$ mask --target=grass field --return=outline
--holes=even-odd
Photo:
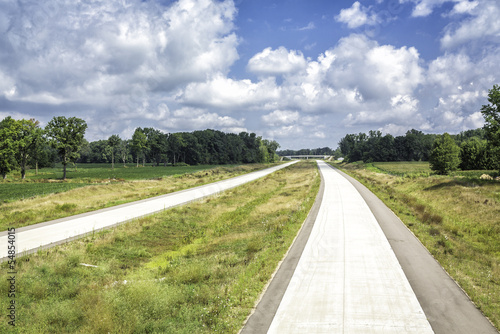
[[[478,177],[483,173],[495,175],[494,171],[477,171],[457,172],[451,176],[429,175],[424,163],[376,163],[367,165],[361,164],[335,164],[362,182],[389,206],[411,230],[446,270],[459,284],[487,317],[493,322],[496,327],[500,327],[500,182],[483,180]]]
[[[6,312],[0,312],[0,333],[237,333],[278,264],[294,238],[314,201],[319,187],[320,177],[314,162],[300,162],[266,177],[203,200],[134,221],[104,232],[19,259],[16,277],[17,286],[16,304],[18,317],[15,330],[7,325]],[[6,263],[2,263],[0,283],[0,304],[4,308],[9,302]],[[98,267],[83,266],[79,263],[91,264]]]
[[[136,168],[144,173],[138,176],[143,178],[128,181],[122,180],[96,179],[95,183],[89,184],[79,178],[74,178],[69,182],[53,183],[22,182],[18,183],[8,182],[0,183],[1,196],[7,196],[2,191],[10,191],[18,196],[23,195],[25,199],[6,202],[0,204],[0,230],[5,230],[9,227],[20,227],[90,211],[177,191],[225,179],[260,169],[272,166],[264,164],[250,164],[238,166],[222,166],[210,169],[211,166]],[[156,170],[157,175],[165,175],[151,179],[152,169]],[[101,172],[100,168],[88,168],[98,170],[89,172],[95,175]],[[167,173],[176,173],[167,177]],[[161,170],[163,174],[159,174]]]
[[[369,170],[386,173],[392,175],[410,177],[427,177],[435,173],[430,168],[429,162],[421,161],[413,161],[411,162],[377,162],[369,164],[362,164]],[[467,171],[458,170],[450,173],[451,176],[455,176],[469,178],[479,178],[481,175],[486,174],[494,177],[498,176],[498,172],[489,170],[465,170]]]
[[[122,164],[115,164],[115,169],[111,168],[110,164],[79,164],[76,170],[73,166],[68,168],[66,181],[62,182],[62,165],[55,168],[46,168],[40,169],[37,176],[32,170],[27,173],[25,180],[21,180],[19,173],[13,173],[9,175],[6,181],[0,181],[0,203],[7,202],[64,191],[88,185],[115,182],[138,180],[155,180],[174,175],[178,175],[200,171],[214,168],[217,166],[211,165],[153,167],[149,165],[145,167],[137,167],[133,164],[127,164],[125,168]]]

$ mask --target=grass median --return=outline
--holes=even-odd
[[[386,203],[411,230],[458,284],[462,287],[479,309],[492,321],[496,328],[500,327],[500,182],[492,180],[483,180],[478,176],[489,171],[456,172],[453,176],[432,175],[430,170],[426,169],[425,163],[385,163],[361,164],[335,164],[360,181]]]
[[[194,203],[140,219],[52,249],[18,259],[16,270],[16,309],[18,316],[15,329],[8,325],[8,319],[1,313],[0,332],[27,333],[237,333],[260,294],[299,230],[315,199],[320,183],[320,177],[315,162],[300,162],[261,179]],[[8,305],[8,282],[3,276],[0,282],[0,302],[2,307]],[[2,274],[7,275],[7,263],[2,265]]]

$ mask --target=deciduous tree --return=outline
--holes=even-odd
[[[5,180],[8,173],[12,171],[16,165],[16,158],[15,160],[17,142],[17,138],[19,130],[19,123],[15,120],[8,116],[0,122],[0,173]]]
[[[108,139],[108,145],[110,148],[110,150],[112,158],[112,168],[114,171],[114,155],[117,148],[121,141],[120,137],[117,135],[111,135]]]
[[[457,170],[460,163],[460,150],[458,146],[448,133],[444,133],[443,135],[439,135],[434,142],[430,155],[430,168],[440,174],[445,175],[452,171]]]
[[[66,167],[69,162],[74,162],[79,156],[79,150],[83,142],[85,132],[87,128],[87,124],[84,120],[74,117],[67,118],[63,116],[56,116],[47,125],[45,129],[50,140],[49,141],[50,145],[56,149],[61,159],[63,166],[63,179],[66,180]]]
[[[134,133],[132,137],[132,150],[135,152],[137,161],[137,167],[139,167],[139,159],[142,155],[143,159],[143,167],[145,163],[145,153],[147,146],[147,137],[143,132],[141,128],[137,128]]]
[[[495,84],[491,90],[489,90],[488,99],[489,105],[483,105],[481,109],[481,113],[485,119],[485,123],[484,127],[492,155],[493,163],[495,167],[500,169],[500,86]]]

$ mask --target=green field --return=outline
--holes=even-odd
[[[320,178],[315,162],[299,162],[266,177],[194,203],[135,220],[112,229],[18,259],[16,279],[16,308],[18,316],[15,329],[8,326],[5,312],[0,313],[0,333],[237,333],[299,230],[315,199],[320,183]],[[9,305],[6,263],[2,263],[0,280],[0,305]],[[80,263],[90,264],[98,267],[84,266]]]
[[[372,163],[372,165],[381,171],[391,174],[396,175],[422,174],[429,174],[432,172],[428,162],[424,162],[418,161],[420,162],[380,162]]]
[[[273,166],[269,164],[248,164],[236,166],[219,166],[211,169],[214,166],[153,167],[135,168],[137,174],[134,180],[115,179],[117,180],[103,179],[72,178],[66,181],[49,179],[34,181],[29,179],[21,182],[14,182],[10,181],[0,183],[1,197],[4,201],[0,203],[0,230],[5,230],[10,227],[20,227],[122,204],[189,188],[226,179],[257,170]],[[106,173],[108,169],[93,165],[89,168],[81,168],[77,173],[84,175],[99,175],[99,173]]]
[[[19,175],[14,173],[8,176],[8,180],[0,181],[0,203],[29,198],[31,197],[63,192],[72,189],[94,184],[101,184],[107,182],[115,182],[137,180],[155,180],[170,176],[196,172],[217,167],[212,165],[152,167],[151,165],[144,167],[135,167],[135,164],[128,164],[126,168],[121,164],[115,164],[115,170],[111,169],[110,164],[78,164],[77,169],[73,167],[69,168],[67,172],[67,180],[63,182],[61,179],[63,174],[61,165],[55,168],[46,168],[40,169],[37,176],[33,170],[28,172],[25,180],[21,180]]]
[[[430,168],[429,162],[423,161],[412,161],[410,162],[377,162],[369,164],[362,164],[368,169],[398,176],[418,177],[419,176],[429,176],[434,173]],[[449,174],[452,176],[456,176],[470,178],[478,178],[484,174],[494,177],[498,176],[498,172],[489,170],[458,170]]]
[[[500,181],[479,179],[482,174],[497,175],[496,171],[458,171],[449,176],[435,175],[429,172],[427,163],[400,163],[346,164],[335,164],[337,166],[362,182],[389,206],[419,239],[450,275],[466,292],[478,308],[493,322],[496,327],[500,329]]]

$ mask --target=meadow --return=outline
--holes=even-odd
[[[499,329],[500,327],[500,181],[481,180],[479,175],[486,174],[493,176],[498,174],[494,171],[458,171],[449,176],[433,175],[425,162],[413,163],[398,162],[365,164],[361,163],[334,165],[360,181],[371,190],[389,206],[419,239],[450,275],[464,290],[475,304],[492,322]]]
[[[215,165],[179,166],[162,166],[154,167],[150,164],[145,167],[138,167],[134,164],[116,164],[113,170],[110,164],[79,164],[75,166],[68,165],[67,176],[67,180],[62,181],[62,165],[57,165],[53,168],[44,168],[39,170],[38,175],[32,170],[27,172],[25,180],[21,180],[20,172],[15,172],[8,175],[7,180],[0,181],[0,203],[7,202],[64,191],[88,185],[114,182],[138,180],[148,180],[161,179],[168,176],[192,173],[203,170],[215,168]],[[232,167],[230,164],[225,167]]]
[[[81,167],[66,181],[58,180],[56,174],[60,169],[43,171],[38,175],[28,175],[27,180],[23,181],[19,180],[0,183],[1,197],[10,199],[0,203],[0,232],[10,227],[20,227],[113,206],[189,188],[229,178],[253,171],[272,166],[272,164],[249,164],[237,166],[201,166],[167,167],[145,167],[115,168],[113,172],[111,168],[99,166]],[[109,179],[112,172],[120,176],[128,175],[128,180],[120,178]],[[46,179],[36,179],[44,175]],[[133,173],[129,172],[133,168]]]
[[[135,220],[112,229],[18,259],[16,279],[18,294],[16,298],[18,317],[15,328],[9,327],[4,312],[0,313],[0,333],[237,333],[250,313],[263,289],[294,239],[313,203],[319,188],[320,178],[315,162],[303,161],[255,181],[194,203]],[[0,305],[8,305],[7,263],[2,263],[0,283]]]

